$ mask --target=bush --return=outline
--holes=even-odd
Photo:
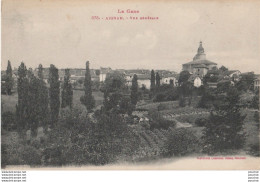
[[[21,147],[19,151],[20,151],[20,156],[22,160],[22,164],[24,165],[37,166],[41,165],[41,156],[39,152],[40,151],[37,151],[34,147],[27,145],[22,147]]]
[[[195,122],[195,125],[199,126],[200,127],[206,126],[205,125],[207,121],[207,119],[203,118],[197,118]]]
[[[150,128],[151,130],[158,129],[163,129],[167,130],[170,127],[175,127],[176,125],[177,124],[173,121],[168,120],[162,117],[162,116],[159,112],[155,111],[152,111],[148,114],[150,118]]]
[[[166,152],[165,153],[166,156],[182,156],[197,151],[199,147],[199,141],[192,131],[186,128],[179,128],[174,130],[168,134],[167,139],[165,143]]]
[[[8,131],[15,130],[17,126],[16,127],[15,114],[9,111],[2,113],[2,121],[1,126],[2,124],[3,129],[8,130]]]

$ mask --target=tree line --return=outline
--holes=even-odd
[[[36,76],[31,68],[27,69],[26,65],[22,62],[18,68],[17,81],[17,85],[18,101],[16,105],[16,116],[17,130],[23,133],[30,128],[32,136],[36,136],[38,127],[42,125],[46,131],[48,127],[52,128],[58,123],[59,117],[60,108],[70,107],[68,108],[72,109],[73,105],[73,90],[70,78],[70,70],[68,69],[65,70],[64,80],[61,85],[61,81],[59,79],[59,73],[57,68],[52,64],[50,65],[48,79],[47,83],[44,81],[43,66],[40,64],[38,67],[38,71]],[[84,86],[85,84],[85,93],[81,97],[81,103],[86,106],[86,109],[91,112],[95,105],[94,97],[92,96],[91,85],[91,77],[89,67],[89,63],[87,60],[86,65],[86,72]],[[12,70],[10,61],[9,60],[6,72],[6,82],[7,94],[11,94],[11,90],[13,86]],[[49,86],[47,86],[48,82]]]

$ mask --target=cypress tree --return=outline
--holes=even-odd
[[[85,105],[89,113],[92,109],[93,109],[95,105],[95,101],[93,95],[92,97],[91,81],[91,76],[89,66],[89,61],[87,61],[86,64],[86,70],[84,84],[85,89],[84,87],[85,94],[82,96],[81,96],[80,100],[83,105]]]
[[[39,64],[38,69],[38,76],[40,80],[43,80],[43,68],[42,64]]]
[[[160,77],[158,71],[156,74],[156,87],[159,88],[160,86]]]
[[[153,91],[154,91],[155,87],[155,74],[153,69],[151,72],[151,79],[150,90]]]
[[[6,72],[6,91],[8,95],[11,95],[11,91],[13,87],[13,84],[12,71],[11,63],[8,59],[8,64]]]
[[[50,106],[51,123],[52,127],[56,122],[57,124],[59,114],[60,104],[60,84],[59,79],[58,70],[55,66],[51,64],[50,66],[49,73],[49,82],[50,86],[49,90]]]
[[[135,73],[132,80],[131,93],[131,103],[134,105],[136,105],[138,100],[138,83],[137,81],[138,79],[136,74]]]
[[[28,102],[29,84],[27,76],[27,70],[25,64],[22,62],[18,69],[18,75],[17,86],[18,98],[18,102],[16,106],[16,113],[18,130],[21,132],[25,129],[26,129],[27,123],[26,124],[27,120]]]
[[[41,64],[40,64],[38,68],[39,86],[39,92],[38,103],[42,103],[38,105],[40,106],[39,110],[39,119],[41,124],[45,127],[47,126],[48,120],[49,111],[48,106],[49,102],[48,93],[48,89],[45,82],[44,83],[43,76],[43,68]]]
[[[28,87],[29,87],[28,92],[28,104],[27,117],[28,115],[27,121],[28,129],[31,129],[31,132],[32,136],[36,137],[37,135],[37,129],[39,125],[40,117],[40,108],[42,103],[39,102],[40,84],[40,80],[34,76],[34,75],[31,69],[29,69],[28,74],[28,78],[29,82]]]
[[[69,69],[65,69],[64,84],[63,83],[62,98],[62,102],[61,107],[64,108],[68,106],[71,108],[72,108],[73,93],[72,86],[70,82],[70,71]]]

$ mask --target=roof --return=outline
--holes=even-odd
[[[112,69],[110,68],[106,68],[100,67],[100,70],[101,74],[106,74],[112,71]]]
[[[192,61],[184,64],[182,65],[190,65],[188,64],[194,65],[199,64],[212,65],[217,65],[217,64],[208,60],[194,60],[196,61]]]
[[[139,80],[150,80],[151,76],[152,75],[146,74],[137,74],[138,81]]]
[[[209,68],[204,64],[199,64],[195,66],[193,67],[195,68]]]

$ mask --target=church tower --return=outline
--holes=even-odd
[[[204,53],[204,49],[202,45],[202,41],[200,41],[200,44],[196,55],[194,56],[193,61],[202,60],[206,60],[206,54]]]

